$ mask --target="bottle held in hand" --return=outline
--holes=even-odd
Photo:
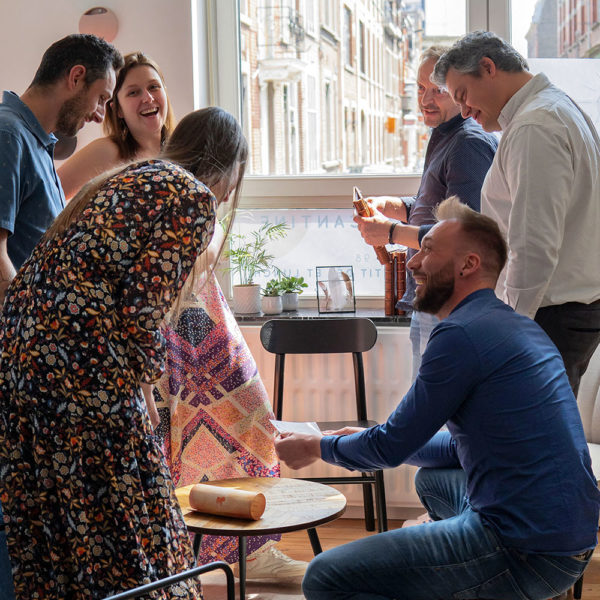
[[[362,217],[371,217],[375,215],[372,209],[363,197],[359,189],[354,185],[353,192],[353,205],[358,215]],[[392,261],[389,253],[384,246],[376,246],[374,249],[379,261],[382,265],[387,265]]]

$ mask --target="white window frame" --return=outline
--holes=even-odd
[[[352,187],[356,185],[371,195],[385,195],[410,196],[416,193],[420,180],[420,175],[381,176],[377,175],[353,174],[352,175],[304,176],[256,176],[246,175],[243,187],[240,209],[265,208],[348,208]],[[239,119],[243,117],[241,113],[241,96],[239,0],[206,0],[206,38],[208,46],[207,77],[209,88],[208,101],[227,110]],[[505,39],[510,39],[510,0],[467,0],[467,31],[481,29],[493,31]],[[362,307],[383,305],[383,298],[371,299],[358,300],[358,305]],[[229,298],[231,294],[229,281],[223,281],[224,292]],[[191,0],[193,4],[201,0]]]

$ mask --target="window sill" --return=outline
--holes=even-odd
[[[356,312],[336,313],[319,313],[317,309],[301,308],[296,311],[286,311],[282,313],[273,315],[260,313],[250,314],[234,314],[235,318],[239,326],[256,326],[261,325],[267,321],[273,319],[302,319],[345,318],[361,317],[368,318],[374,322],[376,326],[395,326],[406,327],[410,325],[410,316],[404,315],[400,315],[388,316],[384,315],[383,310],[369,309],[357,309]]]

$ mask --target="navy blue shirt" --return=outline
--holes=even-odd
[[[441,201],[456,194],[462,202],[479,212],[480,208],[481,187],[493,160],[498,144],[498,139],[494,134],[486,133],[472,118],[464,119],[460,114],[432,129],[426,153],[423,175],[417,195],[413,198],[403,198],[408,214],[408,225],[421,225],[434,223],[433,210]],[[407,282],[406,291],[399,308],[410,309],[414,298],[415,284],[411,273],[407,269]],[[407,253],[407,260],[411,258],[418,250],[408,248]]]
[[[398,466],[420,449],[419,455],[435,457],[425,463],[431,466],[451,466],[455,455],[466,472],[468,501],[507,546],[526,552],[571,555],[593,548],[596,544],[600,498],[575,398],[571,390],[560,355],[548,337],[535,322],[516,313],[496,297],[490,288],[475,292],[463,300],[432,332],[417,379],[386,423],[349,436],[326,436],[321,439],[321,454],[325,461],[351,469],[366,470]],[[436,433],[446,423],[450,433]]]
[[[55,136],[46,132],[29,108],[14,93],[5,91],[0,106],[0,227],[11,232],[7,244],[9,258],[17,270],[26,260],[42,236],[65,205],[64,194],[53,163],[53,153],[56,140]]]

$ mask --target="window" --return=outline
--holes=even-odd
[[[412,195],[418,188],[428,133],[420,118],[416,98],[416,70],[421,49],[433,43],[449,43],[469,29],[492,29],[507,38],[509,0],[352,0],[245,0],[244,9],[248,18],[241,19],[239,45],[231,44],[231,32],[235,30],[237,0],[211,0],[217,22],[208,24],[216,38],[214,70],[219,73],[211,100],[243,118],[251,151],[242,196],[242,208],[250,210],[253,219],[295,218],[295,226],[277,252],[309,280],[309,268],[334,261],[354,264],[359,296],[381,297],[384,291],[375,274],[379,265],[372,250],[363,244],[353,226],[349,205],[353,184],[369,195]],[[325,245],[301,245],[298,223],[306,224],[309,238],[313,227]],[[286,9],[292,17],[286,44],[282,30]],[[245,71],[240,71],[239,52],[245,52]],[[330,228],[324,237],[325,216]]]
[[[339,10],[339,4],[340,4],[338,0],[321,0],[322,19],[321,23],[326,29],[333,33],[337,33],[337,19],[336,21],[337,10]]]
[[[418,110],[415,81],[421,49],[431,44],[451,41],[465,32],[466,12],[465,0],[356,0],[351,4],[344,0],[322,0],[318,2],[290,0],[247,0],[250,14],[257,14],[257,20],[245,22],[241,30],[241,48],[257,48],[255,55],[246,49],[249,84],[242,99],[243,103],[252,106],[252,114],[260,116],[250,130],[252,153],[247,173],[255,176],[303,174],[307,175],[357,173],[414,173],[423,162],[421,138],[428,135]],[[319,101],[310,105],[305,100],[310,94],[308,73],[315,77],[322,92]],[[289,150],[284,146],[293,136],[294,125],[298,142],[294,150],[299,155],[295,164],[277,157],[285,157]],[[316,119],[320,125],[319,146],[300,132]],[[296,96],[286,98],[287,105],[296,107],[295,122],[282,117],[284,89]],[[322,24],[314,37],[306,34],[305,24],[310,21]],[[342,107],[355,106],[359,109],[357,119],[350,120]],[[385,127],[388,117],[396,123],[395,128]],[[263,143],[271,144],[265,151]],[[341,19],[341,34],[337,25]],[[249,112],[242,107],[243,116]]]
[[[513,44],[527,58],[531,72],[536,73],[542,71],[559,87],[568,93],[594,121],[597,128],[600,128],[600,93],[596,82],[600,79],[600,62],[589,58],[600,58],[600,22],[597,9],[598,4],[597,0],[579,0],[573,3],[567,0],[543,1],[522,0],[519,4],[513,3],[511,9]]]
[[[317,4],[318,0],[303,0],[304,10],[304,21],[306,29],[306,33],[314,37],[317,33],[317,15],[318,9]]]
[[[352,24],[352,13],[350,9],[346,6],[344,6],[344,54],[345,62],[344,60],[346,66],[352,68],[353,64],[353,57],[352,59],[353,51]]]
[[[281,5],[278,17],[278,22],[277,24],[281,41],[283,45],[288,45],[292,43],[292,38],[295,15],[293,11],[292,12],[291,0],[280,0]]]
[[[359,64],[360,72],[364,74],[366,71],[366,53],[365,26],[363,22],[359,20]]]
[[[324,109],[325,109],[323,122],[325,143],[325,152],[323,166],[324,170],[335,169],[340,162],[336,155],[336,146],[335,142],[336,138],[335,124],[336,120],[335,118],[334,91],[334,85],[332,81],[326,81],[324,87]]]
[[[379,296],[383,288],[384,280],[384,268],[376,261],[372,260],[372,249],[364,245],[353,221],[353,211],[349,208],[341,209],[270,209],[240,210],[236,216],[236,231],[244,235],[266,223],[286,223],[288,227],[287,238],[270,243],[269,250],[276,257],[273,270],[256,278],[256,282],[263,284],[277,275],[276,269],[283,271],[286,275],[303,276],[309,285],[302,296],[306,298],[316,295],[315,266],[323,266],[352,264],[354,273],[356,296]],[[297,254],[321,257],[304,266],[298,263]]]
[[[307,109],[307,122],[305,142],[304,142],[309,149],[308,154],[308,162],[307,169],[312,172],[318,171],[318,150],[320,137],[318,127],[318,112],[319,114],[317,99],[317,83],[316,76],[312,74],[308,74],[306,87],[307,91],[306,101]]]

